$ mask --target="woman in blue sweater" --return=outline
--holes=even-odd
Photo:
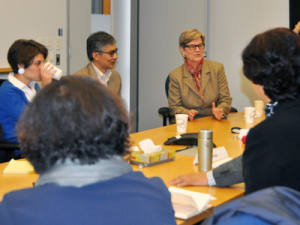
[[[13,72],[8,75],[8,80],[4,82],[0,88],[0,122],[3,128],[4,140],[12,142],[17,142],[15,131],[15,125],[18,120],[21,113],[29,101],[30,102],[39,90],[39,87],[36,81],[41,81],[43,86],[51,83],[52,77],[50,74],[51,69],[48,70],[48,64],[44,69],[44,62],[48,54],[47,48],[41,44],[31,40],[20,39],[13,43],[8,52],[7,58]]]

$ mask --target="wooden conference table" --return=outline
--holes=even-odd
[[[187,132],[198,132],[199,129],[213,129],[213,142],[219,147],[224,146],[226,149],[230,157],[236,157],[242,154],[244,150],[244,146],[240,139],[234,139],[234,137],[239,135],[231,133],[231,127],[240,127],[244,129],[248,129],[262,121],[266,117],[260,118],[256,118],[254,124],[247,124],[243,117],[244,113],[230,113],[227,120],[218,121],[210,117],[200,118],[192,122],[188,122]],[[198,168],[193,163],[194,157],[181,155],[176,155],[175,161],[169,162],[154,166],[140,169],[135,165],[132,166],[134,171],[142,171],[146,177],[158,176],[163,180],[167,187],[170,187],[168,181],[178,176],[185,174],[197,172]],[[33,183],[37,180],[39,174],[16,174],[10,175],[2,173],[7,164],[3,162],[0,166],[0,202],[2,199],[4,194],[13,190],[31,187]],[[185,189],[198,192],[207,193],[215,197],[217,199],[209,203],[215,207],[229,201],[240,197],[244,195],[244,183],[223,188],[211,187],[197,187],[193,186],[189,187],[182,187]],[[162,144],[170,137],[176,136],[176,125],[168,125],[170,126],[161,127],[141,132],[130,134],[135,146],[139,142],[149,137],[153,141],[155,145],[163,145],[163,148],[176,150],[184,148],[186,146],[172,145],[166,146]],[[193,224],[207,217],[212,213],[213,209],[212,208],[205,212],[188,220],[177,220],[177,224]]]

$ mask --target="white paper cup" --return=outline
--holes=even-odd
[[[44,68],[48,65],[50,64],[49,69],[52,65],[53,67],[53,68],[50,73],[51,76],[51,74],[55,69],[56,71],[56,72],[53,76],[52,78],[58,80],[61,78],[62,74],[62,70],[60,70],[60,69],[56,67],[52,64],[48,62],[44,65]]]
[[[175,116],[177,128],[177,133],[186,133],[187,127],[188,115],[186,114],[176,114]]]
[[[245,115],[245,119],[246,123],[254,123],[255,113],[256,109],[255,111],[255,107],[245,107],[244,109]]]
[[[264,111],[264,105],[263,101],[259,100],[255,100],[254,103],[255,103],[256,115],[257,116],[262,116]]]

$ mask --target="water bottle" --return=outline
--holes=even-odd
[[[211,130],[206,129],[202,129],[198,131],[198,170],[200,171],[204,171],[204,172],[208,171],[212,169],[212,162],[213,142],[213,131]]]

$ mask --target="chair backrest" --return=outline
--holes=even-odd
[[[168,98],[169,92],[168,94],[170,80],[169,75],[168,75],[165,82],[165,90],[167,98]]]
[[[20,147],[19,143],[11,142],[9,142],[5,141],[3,132],[3,128],[0,122],[0,163],[9,161],[10,160],[15,157],[15,150],[19,150],[20,148]]]
[[[3,128],[0,122],[0,141],[4,141],[4,137]]]
[[[6,82],[6,79],[0,79],[0,87],[5,80]]]

